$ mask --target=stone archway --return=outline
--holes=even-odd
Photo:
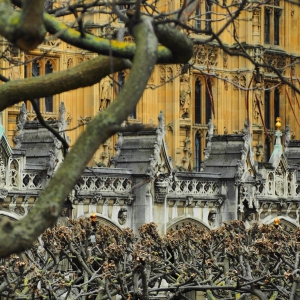
[[[122,229],[118,224],[106,217],[98,213],[95,213],[95,214],[97,217],[96,221],[100,224],[106,226],[110,228],[115,229],[120,232],[122,231]],[[89,213],[87,214],[82,215],[75,219],[86,218],[90,218],[91,214]]]
[[[16,221],[18,220],[22,218],[18,215],[12,212],[4,211],[0,211],[0,221],[2,222],[4,220],[12,221]]]
[[[283,216],[279,216],[277,217],[280,221],[279,225],[287,232],[289,233],[293,233],[294,232],[299,228],[297,224],[295,224],[294,220],[288,217]],[[271,224],[274,223],[275,218],[271,218],[267,223],[267,224]]]
[[[186,225],[192,225],[198,228],[199,229],[206,231],[210,231],[210,229],[208,226],[198,219],[191,216],[183,216],[176,218],[168,222],[166,228],[166,232],[170,231],[171,229],[176,230],[180,229],[181,228]]]

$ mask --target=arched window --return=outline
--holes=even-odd
[[[53,59],[46,58],[46,57],[37,59],[37,57],[27,56],[28,62],[24,66],[24,77],[26,78],[30,77],[34,77],[42,75],[45,75],[53,73],[54,67]],[[48,97],[34,99],[37,104],[39,109],[41,113],[48,112],[54,112],[54,96],[52,95],[46,96]],[[30,101],[26,101],[26,108],[30,111],[32,111],[32,107]]]
[[[52,95],[50,96],[45,97],[45,111],[48,112],[53,112],[53,97]],[[47,61],[46,65],[45,66],[45,74],[51,74],[53,71],[53,67],[50,61]]]

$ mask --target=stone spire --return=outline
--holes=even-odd
[[[275,134],[276,140],[273,152],[269,161],[269,163],[271,163],[273,167],[277,167],[283,153],[283,150],[281,142],[281,138],[282,134],[280,130],[281,126],[281,120],[278,116],[276,119],[276,125],[275,123],[276,130]]]

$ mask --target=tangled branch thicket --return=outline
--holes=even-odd
[[[21,297],[20,299],[59,299],[112,299],[117,295],[122,299],[150,299],[154,296],[164,296],[168,299],[187,299],[192,292],[203,292],[208,299],[240,299],[251,294],[261,299],[295,299],[299,286],[300,230],[290,234],[279,226],[254,224],[250,229],[246,229],[243,222],[239,221],[228,222],[218,229],[208,232],[189,225],[177,230],[170,231],[163,237],[159,236],[154,223],[146,224],[140,227],[138,237],[129,229],[120,230],[92,222],[87,218],[77,220],[69,220],[68,226],[58,225],[45,231],[38,242],[35,242],[31,249],[17,256],[13,255],[8,259],[2,261],[0,268],[0,294],[8,298]]]

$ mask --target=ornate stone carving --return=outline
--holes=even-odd
[[[100,102],[99,111],[102,111],[108,107],[112,99],[112,93],[113,83],[111,79],[107,76],[101,81],[100,88]]]
[[[27,111],[25,103],[23,103],[20,110],[20,113],[16,129],[16,133],[13,139],[13,140],[15,144],[15,148],[20,149],[24,134],[24,126],[27,119]]]
[[[253,102],[253,123],[256,124],[261,124],[260,110],[261,112],[265,111],[263,109],[262,90],[262,86],[260,82],[257,82],[255,88]]]
[[[13,159],[10,163],[9,176],[9,186],[14,187],[18,187],[19,173],[19,163],[17,159]]]
[[[228,54],[224,52],[223,53],[223,68],[228,68]]]
[[[118,221],[120,225],[124,225],[126,223],[127,219],[127,209],[125,208],[121,208],[118,213]]]
[[[275,173],[275,194],[278,196],[283,196],[284,194],[284,174],[282,169],[280,165],[279,165],[276,170]]]
[[[169,181],[165,179],[160,179],[158,178],[155,182],[155,197],[156,202],[160,203],[164,203],[164,202],[169,191]]]
[[[6,184],[6,159],[5,157],[2,149],[0,149],[0,188],[3,188]]]
[[[180,77],[180,102],[181,116],[184,118],[189,118],[190,110],[191,93],[191,89],[189,80],[189,76],[186,74]]]
[[[3,200],[7,197],[8,193],[8,190],[3,188],[1,188],[0,191],[0,199]]]

